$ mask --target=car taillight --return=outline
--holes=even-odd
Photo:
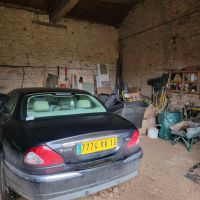
[[[35,166],[46,166],[59,165],[64,163],[64,161],[63,157],[48,147],[44,145],[39,146],[35,147],[29,149],[25,154],[24,159],[24,163]]]
[[[133,134],[131,138],[127,144],[127,148],[129,149],[133,147],[133,146],[139,142],[139,131],[137,130],[136,129],[133,133]]]

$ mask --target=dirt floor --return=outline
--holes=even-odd
[[[139,176],[133,180],[116,187],[103,191],[91,196],[79,199],[80,200],[200,200],[200,186],[187,178],[185,176],[189,169],[191,167],[195,164],[200,162],[200,142],[193,146],[192,152],[188,152],[182,143],[179,143],[173,146],[167,141],[162,140],[158,139],[150,139],[146,137],[142,137],[140,141],[144,151],[144,156]]]

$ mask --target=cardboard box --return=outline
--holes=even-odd
[[[109,87],[98,87],[97,90],[97,94],[109,94],[109,95],[113,94],[113,90]]]

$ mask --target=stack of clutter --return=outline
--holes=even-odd
[[[197,143],[200,137],[200,125],[199,123],[195,123],[191,121],[183,121],[181,122],[176,124],[172,126],[170,126],[172,137],[171,135],[173,145],[177,143],[177,142],[181,140],[181,141],[185,143],[186,147],[189,150],[187,151],[191,151],[193,144]]]
[[[150,106],[146,108],[146,110],[144,114],[144,117],[142,122],[142,126],[139,130],[140,134],[142,135],[146,135],[149,128],[156,128],[156,110],[151,104]]]
[[[170,126],[171,132],[172,130],[175,134],[176,132],[179,133],[185,133],[185,136],[190,139],[191,138],[200,137],[200,123],[196,123],[191,121],[183,121],[181,122],[176,124],[172,126]]]

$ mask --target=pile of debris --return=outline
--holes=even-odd
[[[142,122],[142,126],[139,130],[140,134],[145,135],[146,135],[149,128],[156,128],[156,113],[157,115],[155,107],[153,105],[149,105],[151,106],[147,107],[145,112],[144,115]]]
[[[176,144],[180,140],[184,142],[186,146],[189,151],[192,149],[192,145],[196,143],[199,140],[200,136],[200,123],[196,123],[191,121],[183,121],[181,122],[176,124],[170,127],[173,140],[172,139],[173,144]]]
[[[186,177],[198,184],[200,185],[200,163],[199,163],[195,165],[191,168],[190,169],[188,173],[187,172]]]

